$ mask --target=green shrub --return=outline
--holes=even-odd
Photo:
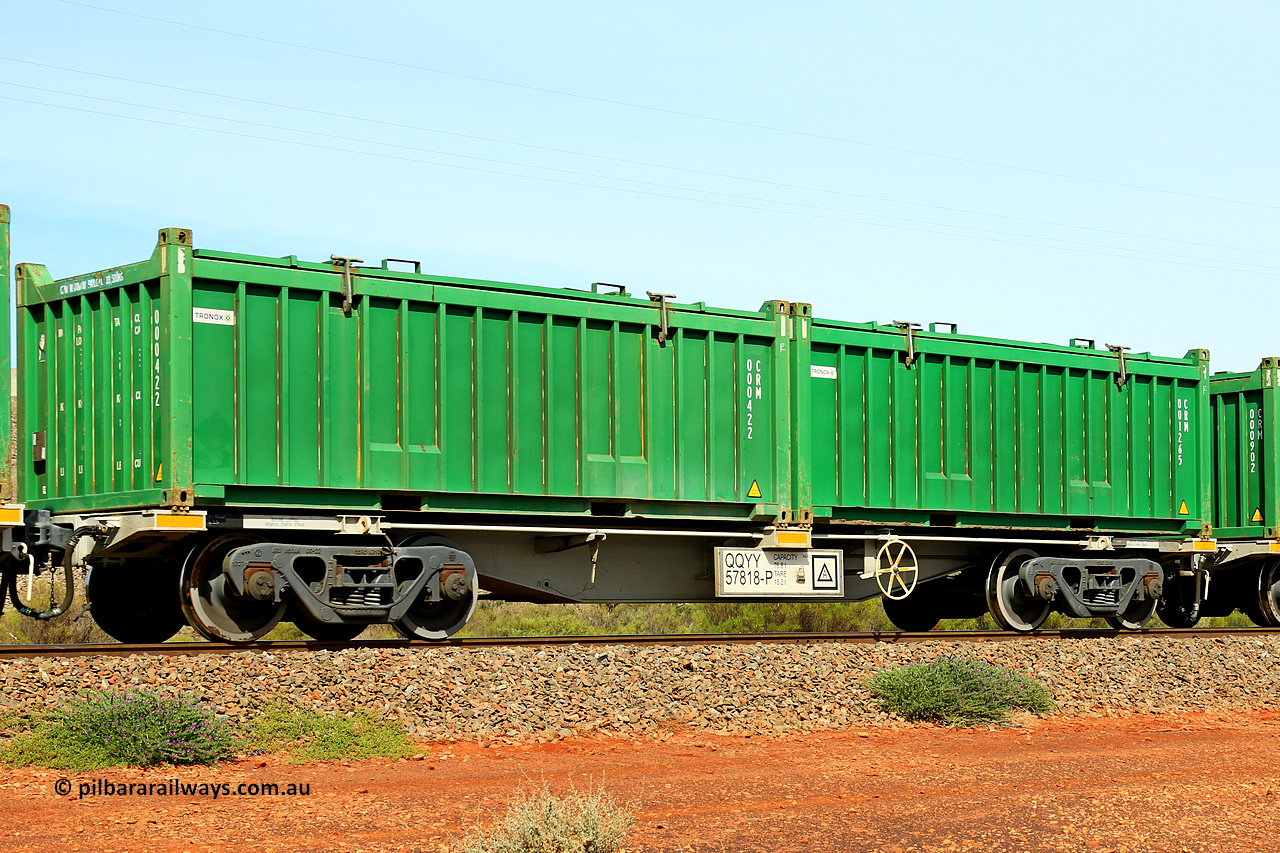
[[[309,709],[302,709],[288,703],[278,702],[265,707],[252,726],[248,738],[250,747],[272,752],[282,752],[296,762],[357,759],[377,757],[401,757],[417,754],[420,750],[399,724],[381,719],[366,711],[352,716],[328,716]]]
[[[906,665],[879,673],[868,681],[869,691],[881,700],[888,711],[911,721],[928,721],[957,726],[970,726],[1001,722],[1015,709],[1044,714],[1053,708],[1052,696],[1046,687],[1032,678],[1007,668],[979,660],[944,658],[932,662]]]
[[[232,756],[238,743],[233,730],[207,707],[192,702],[164,697],[150,692],[137,690],[124,692],[98,692],[53,712],[26,732],[17,735],[8,746],[0,749],[0,759],[12,766],[42,766],[72,771],[91,770],[117,766],[141,766],[159,764],[205,764]]]
[[[603,792],[578,793],[572,790],[565,796],[555,796],[544,786],[539,792],[518,794],[503,818],[488,832],[470,836],[463,842],[462,853],[615,853],[634,824],[633,811]]]
[[[0,710],[0,737],[8,738],[30,730],[39,718],[30,712],[7,708]]]

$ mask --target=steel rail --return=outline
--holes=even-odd
[[[1025,634],[1007,631],[966,630],[962,631],[795,633],[635,635],[492,638],[466,638],[437,641],[398,639],[333,642],[311,641],[267,641],[241,645],[209,642],[172,642],[156,644],[122,644],[0,645],[0,659],[146,655],[161,656],[249,653],[253,654],[322,651],[402,649],[433,649],[444,650],[526,646],[543,647],[565,646],[674,645],[862,643],[975,642],[1164,638],[1173,639],[1210,638],[1233,636],[1276,636],[1280,629],[1258,628],[1234,628],[1150,629],[1139,631],[1124,631],[1108,628],[1077,628],[1048,630]]]

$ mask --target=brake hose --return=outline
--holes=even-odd
[[[52,619],[67,612],[74,599],[73,557],[76,546],[83,537],[95,534],[99,528],[92,526],[77,528],[72,534],[65,548],[65,554],[61,566],[63,573],[65,586],[61,602],[49,610],[39,611],[22,603],[18,594],[16,568],[6,571],[0,581],[0,586],[7,586],[9,599],[21,615],[44,621]],[[1,596],[4,589],[0,589]]]

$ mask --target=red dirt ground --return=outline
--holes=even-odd
[[[9,770],[0,784],[0,851],[212,851],[216,853],[303,851],[453,851],[466,832],[499,816],[514,791],[547,785],[557,791],[601,787],[638,808],[626,851],[1106,851],[1280,851],[1280,712],[1232,715],[1137,716],[1111,719],[1027,721],[1023,728],[956,730],[927,727],[873,728],[783,738],[727,737],[675,731],[667,740],[571,739],[543,745],[432,744],[425,760],[342,762],[297,766],[273,757],[246,758],[216,768],[106,771],[70,776],[71,795],[55,794],[58,771]],[[99,778],[118,783],[177,779],[184,782],[310,784],[310,796],[233,797],[165,796],[134,797],[78,796],[79,786]]]

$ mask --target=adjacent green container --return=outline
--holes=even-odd
[[[1085,346],[1059,346],[965,336],[935,328],[910,333],[902,326],[846,323],[815,319],[811,328],[808,440],[815,517],[823,519],[966,526],[1075,527],[1150,533],[1198,533],[1211,518],[1210,431],[1206,352],[1195,349],[1179,360],[1126,352],[1122,377],[1118,354]]]
[[[1267,538],[1276,536],[1280,529],[1280,436],[1274,429],[1277,419],[1277,386],[1280,382],[1280,358],[1266,358],[1253,373],[1219,374],[1211,377],[1210,390],[1215,436],[1215,525],[1217,534],[1224,537]]]
[[[422,276],[383,268],[354,267],[349,283],[342,265],[192,250],[190,232],[165,228],[149,261],[55,282],[41,266],[19,266],[19,357],[23,406],[22,498],[31,506],[66,511],[160,505],[213,505],[634,515],[751,520],[791,512],[787,303],[767,303],[759,313],[676,305],[660,342],[663,313],[655,302],[621,295]]]

